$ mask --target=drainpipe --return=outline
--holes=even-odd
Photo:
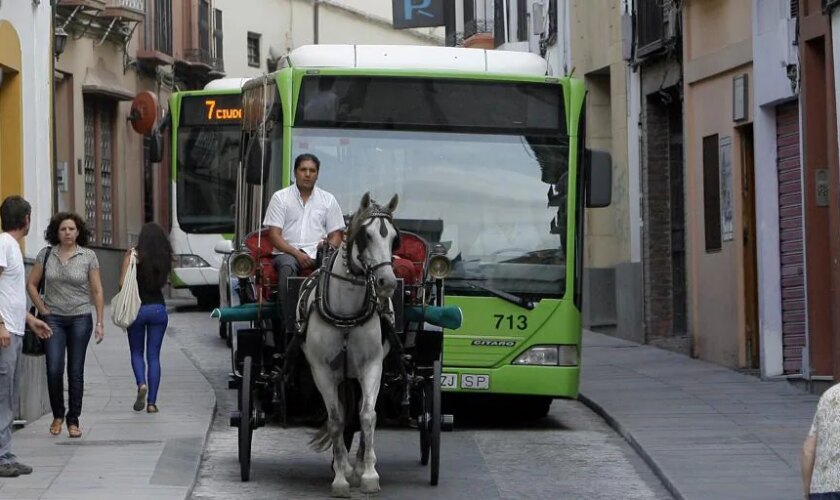
[[[55,25],[56,27],[57,0],[51,0],[50,33],[49,37],[50,41],[50,65],[49,69],[50,73],[50,112],[51,134],[51,156],[52,178],[51,186],[52,192],[52,215],[58,211],[59,204],[58,199],[58,174],[56,125],[55,84],[55,64],[56,60],[55,53]],[[64,175],[69,175],[69,171]]]
[[[318,45],[319,41],[319,12],[320,0],[313,0],[313,43]]]

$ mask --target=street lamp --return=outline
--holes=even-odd
[[[56,59],[58,59],[64,51],[65,49],[68,36],[67,32],[63,29],[64,28],[60,26],[55,29],[54,35],[54,54]]]

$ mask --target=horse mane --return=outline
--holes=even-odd
[[[385,207],[381,206],[366,193],[362,199],[359,209],[354,212],[351,217],[346,234],[346,241],[351,242],[356,238],[361,229],[362,223],[374,214],[382,214],[392,218],[392,212]]]

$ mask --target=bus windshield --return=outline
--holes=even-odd
[[[453,271],[447,280],[447,292],[465,295],[485,295],[487,287],[524,296],[561,298],[565,289],[567,192],[568,188],[568,138],[561,136],[535,136],[322,128],[296,128],[293,133],[293,157],[303,152],[314,153],[321,161],[318,186],[334,194],[345,214],[355,211],[363,194],[368,191],[378,201],[385,204],[395,192],[401,198],[395,217],[400,229],[418,233],[431,242],[444,244],[453,263]]]
[[[240,136],[239,123],[221,126],[181,126],[178,130],[176,190],[178,223],[186,233],[220,233],[233,232],[237,173]]]

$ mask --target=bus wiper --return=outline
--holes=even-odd
[[[468,286],[486,291],[497,297],[524,308],[528,310],[534,310],[534,303],[523,298],[497,289],[474,283],[468,283]]]

